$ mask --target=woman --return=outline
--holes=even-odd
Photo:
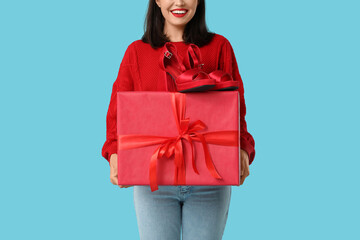
[[[253,137],[248,133],[245,118],[246,113],[243,84],[239,72],[232,46],[226,38],[220,35],[208,32],[205,20],[205,0],[150,0],[146,20],[146,30],[141,40],[135,41],[128,46],[122,61],[117,78],[113,85],[109,108],[107,115],[107,138],[102,150],[103,157],[109,161],[110,167],[111,182],[117,186],[117,159],[116,120],[116,91],[168,91],[167,85],[171,82],[176,89],[176,84],[159,65],[159,60],[164,54],[164,44],[168,42],[176,47],[179,56],[184,56],[190,43],[195,44],[200,48],[203,65],[202,71],[209,73],[218,69],[231,74],[234,80],[239,82],[240,104],[240,117],[241,171],[240,185],[242,185],[245,179],[249,174],[249,166],[253,161],[255,154]],[[231,195],[231,186],[159,186],[158,191],[152,192],[148,186],[134,186],[134,201],[140,236],[140,239],[180,239],[181,227],[183,239],[221,239],[223,234],[227,218]],[[120,188],[131,187],[127,185],[119,185]]]

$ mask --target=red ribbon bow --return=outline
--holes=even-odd
[[[151,191],[154,191],[158,189],[157,180],[157,161],[164,156],[168,158],[175,154],[175,166],[174,185],[186,185],[185,168],[185,163],[183,153],[183,144],[182,139],[186,140],[190,143],[192,151],[192,166],[195,173],[199,174],[195,164],[195,158],[193,141],[201,141],[205,155],[205,160],[207,168],[212,176],[217,179],[222,179],[215,167],[208,149],[207,143],[229,146],[239,146],[238,135],[238,130],[222,131],[218,131],[203,133],[199,133],[200,130],[204,130],[206,126],[202,121],[198,120],[190,124],[189,118],[185,118],[185,99],[186,95],[182,93],[172,92],[171,97],[172,107],[179,134],[178,136],[172,137],[145,135],[118,135],[118,149],[129,149],[160,144],[160,145],[154,152],[151,157],[149,172],[149,176]]]

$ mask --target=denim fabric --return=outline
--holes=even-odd
[[[221,240],[223,235],[227,219],[231,196],[231,186],[167,186],[161,185],[157,191],[151,192],[150,186],[134,186],[134,202],[139,232],[140,236],[140,240],[180,240],[181,234],[183,240]]]

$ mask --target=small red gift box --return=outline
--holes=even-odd
[[[235,91],[214,91],[191,93],[138,91],[122,91],[117,93],[117,124],[118,146],[118,185],[150,185],[152,191],[158,190],[158,185],[239,185],[240,179],[240,154],[239,131],[240,127],[239,114],[239,93]]]

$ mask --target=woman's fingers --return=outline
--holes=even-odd
[[[116,172],[115,174],[113,169],[112,171],[111,169],[110,174],[110,180],[112,184],[117,185],[118,185],[118,180]]]
[[[249,171],[244,171],[246,172],[242,175],[241,176],[240,181],[240,185],[242,185],[245,180],[246,177],[249,176],[250,172],[249,174]]]
[[[245,167],[244,162],[242,154],[243,155],[241,152],[241,162],[240,160],[241,165],[240,169],[241,169],[240,181],[240,185],[242,185],[244,181],[244,169]]]
[[[121,188],[127,188],[133,186],[131,185],[118,185],[118,169],[117,154],[112,154],[110,158],[110,180],[112,184],[117,185]]]
[[[118,178],[117,169],[118,171],[117,166],[117,154],[112,154],[110,158],[110,180],[112,184],[117,185],[118,185]]]
[[[249,171],[249,158],[247,152],[241,149],[241,172],[240,181],[240,185],[242,185],[245,180],[246,177],[249,176],[250,172]]]
[[[247,168],[246,166],[244,172],[241,176],[240,179],[240,185],[242,185],[245,180],[246,177],[250,175],[249,170],[248,166]]]

